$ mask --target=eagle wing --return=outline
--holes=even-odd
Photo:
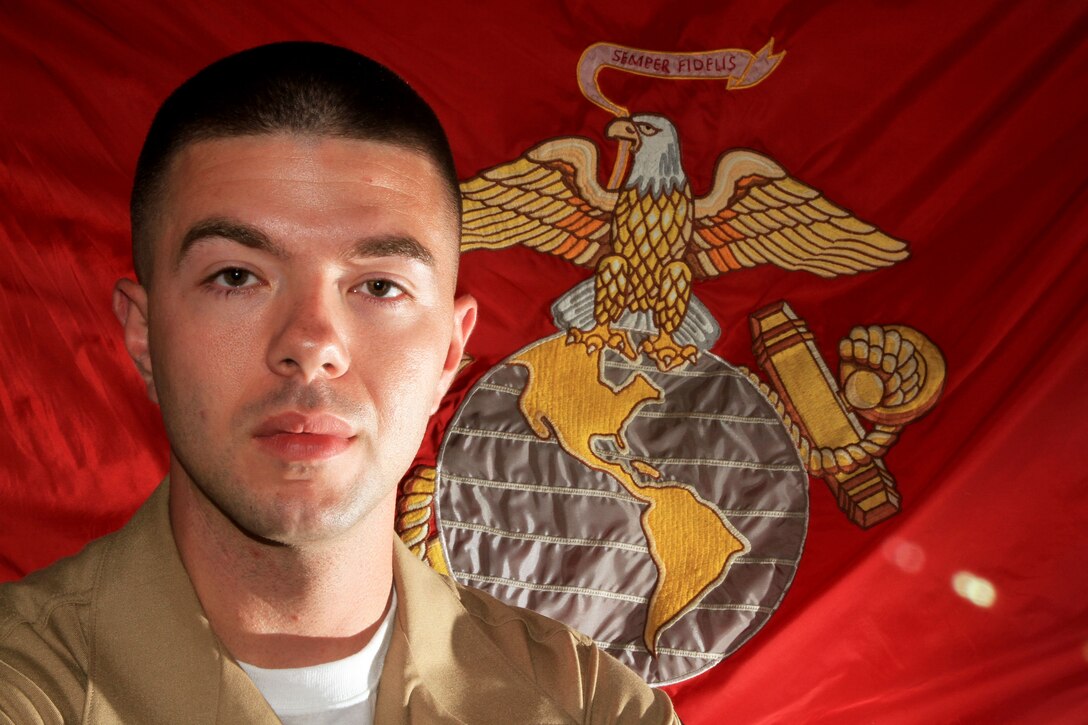
[[[609,221],[617,194],[603,190],[596,180],[598,158],[596,145],[584,138],[562,137],[540,144],[513,161],[493,167],[460,184],[463,203],[461,251],[480,249],[500,249],[520,244],[562,257],[579,265],[592,266],[607,252],[610,233]]]
[[[803,270],[824,277],[855,273],[892,265],[910,256],[905,243],[888,235],[827,200],[816,190],[791,177],[772,159],[751,151],[737,150],[723,155],[718,164],[714,186],[710,194],[696,201],[693,237],[685,258],[697,278],[714,277],[728,271],[769,263],[791,270]]]

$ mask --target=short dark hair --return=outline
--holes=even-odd
[[[133,259],[138,280],[146,286],[150,282],[152,265],[152,227],[171,161],[184,146],[202,140],[284,132],[387,142],[420,152],[430,159],[449,186],[452,204],[459,221],[461,201],[455,167],[447,138],[434,111],[401,77],[377,62],[349,49],[323,43],[295,41],[269,44],[239,52],[215,62],[186,81],[167,98],[155,116],[138,159],[131,199]]]

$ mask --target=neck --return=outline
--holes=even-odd
[[[345,532],[324,541],[295,546],[257,540],[238,528],[184,474],[171,470],[170,518],[179,553],[213,631],[236,659],[264,668],[300,667],[337,660],[359,651],[372,637],[387,610],[392,584],[392,524],[396,490],[391,491],[370,513]]]

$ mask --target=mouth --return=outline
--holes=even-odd
[[[352,427],[340,418],[327,414],[310,415],[294,412],[289,412],[268,418],[254,430],[253,437],[265,451],[285,461],[311,461],[331,458],[346,451],[355,440],[356,435]]]
[[[617,118],[609,124],[605,131],[606,137],[614,140],[625,141],[631,144],[634,150],[637,150],[640,143],[640,137],[636,130],[633,122],[628,118]]]

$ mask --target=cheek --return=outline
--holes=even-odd
[[[390,407],[396,405],[411,410],[415,416],[423,408],[428,413],[441,372],[448,343],[440,347],[440,333],[435,330],[419,331],[411,336],[394,336],[381,341],[371,338],[366,345],[357,346],[352,358],[352,366],[359,374],[370,378],[384,394]]]
[[[151,346],[153,372],[159,393],[175,400],[186,400],[199,406],[196,412],[203,419],[207,418],[209,400],[226,400],[238,392],[252,375],[257,346],[255,327],[252,321],[235,321],[228,325],[214,319],[190,320],[176,315],[151,330]]]
[[[404,398],[418,397],[425,388],[433,387],[432,382],[438,378],[438,368],[440,364],[432,350],[425,348],[401,348],[398,353],[378,356],[370,356],[361,364],[375,371],[380,370],[380,375],[384,380],[383,387]],[[357,359],[352,365],[360,365]]]

